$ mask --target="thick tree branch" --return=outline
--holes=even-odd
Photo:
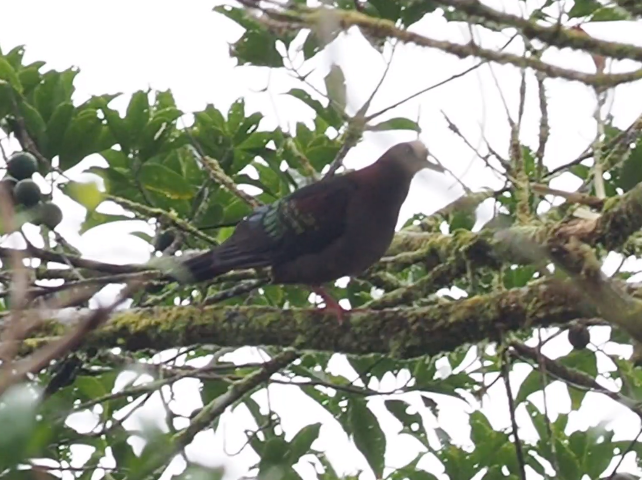
[[[564,365],[557,361],[553,360],[537,351],[537,349],[529,347],[520,342],[512,342],[510,345],[513,355],[526,358],[545,368],[547,373],[551,374],[575,388],[602,393],[617,402],[630,409],[642,419],[642,408],[638,402],[625,396],[619,392],[612,391],[601,385],[591,376],[579,370]]]
[[[360,354],[378,353],[403,358],[437,354],[486,339],[495,340],[508,331],[565,324],[575,319],[595,316],[595,308],[568,282],[552,279],[537,282],[527,287],[419,308],[400,308],[347,314],[347,321],[342,325],[336,322],[336,317],[317,309],[298,309],[282,310],[277,308],[249,306],[243,307],[214,306],[201,308],[189,306],[134,309],[116,314],[101,330],[93,332],[87,337],[85,345],[102,349],[118,346],[129,351],[148,349],[161,350],[199,344],[213,344],[232,347],[259,345]],[[54,320],[48,320],[44,326],[22,345],[23,354],[64,333],[69,328]],[[641,289],[628,284],[627,291],[642,293]]]
[[[628,59],[642,61],[642,48],[629,44],[599,40],[571,29],[560,26],[546,26],[527,19],[493,9],[483,4],[478,0],[437,0],[441,4],[450,6],[471,16],[481,17],[485,20],[513,27],[519,30],[521,34],[531,40],[536,39],[559,48],[570,48],[619,59]]]
[[[459,44],[435,39],[413,32],[396,27],[392,21],[374,18],[355,11],[347,11],[336,9],[319,8],[309,10],[305,13],[280,12],[271,10],[264,10],[267,15],[256,19],[270,28],[285,29],[309,28],[313,30],[320,28],[331,28],[345,31],[354,26],[377,38],[395,38],[402,42],[440,50],[461,58],[476,57],[501,64],[511,64],[520,68],[528,68],[545,73],[550,78],[562,78],[598,87],[607,88],[642,79],[642,69],[620,74],[588,74],[546,63],[532,56],[525,56],[483,48],[473,43]],[[624,53],[618,53],[617,42],[610,46],[603,45],[613,43],[584,38],[576,33],[570,33],[575,36],[574,45],[599,45],[596,49],[604,49],[618,54],[619,59]],[[629,46],[635,50],[626,52],[636,58],[639,47]]]
[[[416,232],[412,227],[397,234],[387,255],[367,272],[364,278],[372,278],[374,283],[385,271],[396,272],[415,264],[422,264],[428,271],[438,270],[416,284],[403,287],[391,284],[386,286],[397,287],[383,298],[373,302],[372,308],[385,308],[418,299],[449,285],[472,268],[497,268],[504,263],[532,263],[532,252],[525,251],[524,245],[528,244],[544,246],[550,237],[561,241],[575,238],[591,246],[601,246],[608,250],[621,248],[629,237],[642,228],[642,184],[635,187],[624,195],[606,200],[601,216],[595,220],[579,219],[534,227],[528,226],[519,226],[499,231],[487,229],[476,233],[461,230],[449,235],[438,233]],[[116,265],[93,261],[35,248],[29,250],[30,255],[45,261],[68,263],[78,268],[85,268],[112,274],[118,274],[148,271],[152,269],[152,265]],[[217,279],[216,283],[223,280],[238,281],[244,279],[254,279],[259,276],[254,271],[240,271],[230,273]],[[5,258],[15,253],[14,249],[0,248],[0,257]],[[527,239],[527,243],[510,241],[516,239]],[[155,273],[150,272],[150,279]]]
[[[528,239],[532,244],[544,245],[550,237],[558,240],[575,238],[591,246],[601,246],[608,250],[620,248],[630,236],[642,228],[642,183],[622,196],[606,200],[601,216],[595,220],[575,219],[571,221],[539,226],[519,226],[499,231],[483,230],[478,233],[459,231],[452,235],[403,231],[396,236],[385,258],[375,266],[374,270],[399,268],[422,262],[426,269],[431,270],[445,262],[464,261],[468,262],[473,266],[495,266],[502,262],[523,263],[530,263],[531,259],[527,252],[523,252],[523,245],[511,245],[510,238]],[[452,270],[459,275],[464,264],[460,263],[460,268]]]

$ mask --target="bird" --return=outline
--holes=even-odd
[[[272,284],[297,284],[306,286],[325,301],[325,309],[335,312],[341,323],[346,312],[322,285],[347,276],[357,276],[381,258],[392,242],[401,207],[407,196],[411,182],[416,173],[426,168],[444,173],[443,166],[428,161],[428,150],[423,142],[417,140],[395,144],[372,164],[362,169],[327,177],[299,189],[273,203],[257,207],[237,225],[232,235],[217,247],[181,262],[179,267],[182,276],[196,283],[209,280],[235,269],[270,267]]]

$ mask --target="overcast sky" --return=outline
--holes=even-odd
[[[310,121],[313,113],[299,102],[281,94],[297,84],[286,72],[249,67],[235,68],[236,61],[228,57],[228,44],[242,35],[241,27],[211,11],[216,2],[151,0],[123,1],[22,0],[17,2],[2,1],[1,8],[0,48],[5,52],[19,44],[26,45],[25,62],[44,60],[49,68],[64,69],[74,65],[82,70],[76,81],[78,102],[93,94],[124,92],[114,105],[123,108],[132,92],[149,87],[172,90],[180,108],[189,113],[212,103],[224,112],[239,97],[245,97],[247,113],[260,110],[266,117],[260,128],[291,127],[298,121]],[[502,182],[449,130],[441,112],[445,112],[473,144],[485,153],[484,136],[498,153],[507,153],[509,129],[501,96],[487,65],[467,76],[447,84],[391,112],[387,117],[405,116],[420,121],[421,138],[435,155],[472,190],[501,187]],[[546,165],[554,167],[571,161],[584,151],[595,135],[595,96],[589,87],[561,80],[547,80],[551,134],[547,148]],[[348,113],[354,113],[369,96],[385,67],[385,61],[357,32],[342,36],[325,52],[301,67],[300,54],[293,63],[305,73],[315,68],[310,78],[320,89],[331,62],[339,63],[346,75],[348,88]],[[353,474],[367,465],[329,414],[291,387],[271,387],[271,408],[280,413],[288,439],[304,425],[323,419],[324,425],[315,448],[326,450],[338,473]],[[61,195],[55,195],[66,216],[58,230],[89,258],[116,263],[146,262],[152,254],[148,244],[130,234],[131,230],[152,232],[142,221],[96,228],[82,236],[77,234],[85,210]],[[390,105],[410,94],[473,66],[475,60],[462,60],[431,50],[399,44],[395,52],[391,71],[372,105],[372,112]],[[230,460],[225,460],[223,451],[236,452],[245,442],[243,431],[254,423],[241,407],[234,416],[227,415],[220,435],[200,434],[188,451],[197,460],[213,465],[224,461],[232,479],[244,474],[256,456],[247,450]],[[399,222],[416,212],[431,213],[463,193],[453,178],[425,172],[415,181]],[[580,413],[571,416],[569,430],[610,419],[620,438],[633,438],[640,427],[639,419],[613,402],[588,397]],[[401,425],[383,409],[381,399],[371,401],[388,436],[387,466],[402,467],[421,450],[416,440],[397,434]],[[416,138],[412,132],[369,134],[347,157],[346,166],[357,169],[374,161],[390,144]],[[618,127],[625,128],[642,112],[642,83],[618,87],[607,103]],[[464,402],[448,400],[440,402],[440,425],[459,443],[469,445],[466,411],[472,411]],[[447,23],[436,13],[413,25],[412,30],[440,40],[469,41],[468,27]],[[599,38],[642,44],[641,22],[625,24],[590,24],[584,29]],[[521,135],[522,142],[536,149],[539,117],[534,76],[528,75],[526,112]],[[492,66],[512,116],[516,115],[520,72],[511,66]],[[194,394],[199,382],[187,379],[176,383],[174,410],[187,414],[201,405],[199,396]],[[543,59],[565,67],[594,72],[589,56],[567,50],[548,52]],[[497,429],[510,423],[500,384],[490,394],[491,401],[485,400],[484,409]],[[559,384],[549,388],[550,412],[569,411],[570,401]],[[487,49],[504,44],[509,36],[475,30],[475,35]],[[565,335],[547,345],[544,353],[560,355],[570,351]],[[141,415],[156,419],[162,410],[158,397],[129,423],[135,425]],[[340,355],[335,357],[332,370],[353,379],[355,374]],[[571,190],[580,183],[570,175],[555,180],[553,187]],[[255,348],[244,348],[232,356],[240,361],[260,358]],[[93,156],[74,169],[75,179],[91,164],[100,164],[103,159]],[[380,387],[387,391],[406,379],[389,375]],[[613,71],[631,70],[633,62],[617,62],[608,67]],[[525,2],[487,3],[511,11]],[[440,470],[428,456],[419,464],[437,474]],[[599,344],[606,338],[604,329],[593,332],[592,341]],[[530,368],[516,368],[516,378],[524,378]],[[117,287],[109,287],[100,298],[111,298]],[[489,208],[480,210],[480,223],[489,218]],[[86,449],[78,449],[78,461],[92,453]],[[298,468],[303,473],[313,471],[305,461]],[[78,425],[89,425],[91,418],[74,419]],[[176,459],[172,469],[181,470],[183,462]],[[436,426],[436,420],[427,414],[427,425]],[[525,419],[525,411],[520,407],[517,418]],[[531,9],[542,2],[526,2]],[[417,396],[410,396],[417,405],[422,405]],[[521,437],[534,435],[528,428]],[[629,461],[626,469],[634,469],[634,462]],[[265,400],[265,391],[255,396]]]

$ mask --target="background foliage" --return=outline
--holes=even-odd
[[[224,471],[194,464],[184,450],[200,430],[216,429],[223,411],[246,407],[259,428],[247,434],[247,444],[260,458],[250,475],[273,479],[299,478],[301,463],[312,462],[320,479],[339,477],[323,452],[314,447],[322,425],[316,422],[284,435],[279,417],[253,394],[271,384],[293,384],[330,413],[362,453],[376,478],[403,479],[598,478],[616,471],[624,454],[639,455],[637,441],[619,440],[602,424],[580,431],[567,428],[570,412],[551,419],[542,392],[551,383],[567,388],[575,412],[590,391],[625,405],[639,415],[642,378],[634,357],[607,355],[601,346],[588,345],[594,325],[612,325],[610,343],[634,346],[639,339],[633,316],[614,305],[606,316],[603,302],[581,311],[568,298],[552,306],[536,292],[558,280],[562,291],[573,283],[599,296],[611,285],[636,314],[637,285],[622,286],[630,274],[618,271],[607,279],[591,274],[610,251],[638,257],[642,177],[642,121],[620,131],[608,117],[597,120],[602,131],[584,156],[559,169],[548,170],[545,149],[548,133],[545,87],[547,76],[593,84],[598,102],[616,84],[639,79],[640,74],[599,74],[605,57],[642,60],[642,48],[599,41],[557,24],[556,2],[548,1],[523,19],[494,11],[474,1],[341,0],[310,9],[300,0],[259,10],[248,0],[247,4],[214,8],[246,29],[229,51],[241,67],[288,68],[284,53],[298,45],[308,61],[351,26],[357,26],[377,51],[394,41],[437,47],[450,53],[530,67],[523,75],[535,75],[542,94],[540,144],[533,146],[519,144],[519,122],[514,122],[510,158],[486,158],[507,180],[500,192],[469,192],[462,200],[428,217],[410,218],[387,257],[364,275],[332,289],[333,295],[372,310],[347,327],[358,332],[343,343],[331,339],[346,333],[310,308],[309,291],[302,287],[266,285],[265,272],[233,272],[204,285],[186,287],[160,280],[154,265],[114,265],[86,260],[54,230],[40,224],[45,249],[28,244],[23,252],[7,246],[7,238],[20,238],[22,224],[38,223],[34,209],[3,204],[2,286],[3,328],[0,416],[0,477],[11,479],[95,478],[124,479],[157,478],[175,456],[184,456],[187,469],[171,478],[219,478]],[[56,188],[87,209],[81,233],[109,223],[141,219],[155,225],[156,236],[137,233],[159,257],[172,257],[179,251],[210,248],[230,236],[236,223],[260,203],[270,203],[337,167],[366,131],[421,130],[414,120],[397,116],[383,120],[366,105],[353,116],[346,114],[346,84],[341,68],[333,65],[325,79],[325,92],[315,91],[304,79],[287,93],[315,111],[313,128],[300,121],[290,130],[261,128],[262,113],[247,114],[241,97],[225,112],[212,105],[199,112],[181,112],[170,91],[138,91],[123,112],[109,107],[118,94],[99,94],[80,104],[73,100],[77,70],[51,71],[44,62],[23,63],[23,46],[0,54],[0,126],[18,149],[30,152],[38,161],[37,178],[47,202]],[[451,44],[429,45],[427,37],[410,37],[405,30],[427,15],[443,15],[447,20],[499,31],[512,31],[525,48],[522,57]],[[98,333],[115,306],[87,313],[78,309],[79,327],[68,332],[55,322],[37,318],[34,308],[86,307],[90,298],[106,284],[127,284],[133,315],[121,312]],[[385,408],[423,448],[417,459],[400,469],[386,468],[387,436],[369,405],[373,398],[383,398]],[[639,21],[642,12],[635,2],[565,1],[563,25],[603,21]],[[390,343],[373,344],[366,325],[386,325],[386,315],[423,321],[441,334],[423,356],[407,355],[416,339],[397,330]],[[434,420],[445,402],[467,401],[472,448],[456,444]],[[575,72],[546,64],[540,56],[551,45],[583,49],[592,54],[598,74]],[[513,425],[506,429],[494,428],[479,407],[489,388],[503,382]],[[197,378],[203,407],[186,418],[175,413],[170,385],[183,378]],[[163,430],[151,424],[136,432],[123,426],[124,420],[159,391],[166,407]],[[93,153],[106,161],[88,171],[104,180],[104,186],[67,180],[65,173]],[[267,363],[234,364],[223,357],[243,344],[261,345]],[[542,355],[541,348],[550,335],[568,335],[575,349],[554,360]],[[359,377],[357,382],[329,373],[328,364],[333,354],[360,352],[346,358]],[[575,194],[552,191],[549,181],[567,171],[585,182]],[[293,333],[292,318],[318,325],[311,336],[328,336],[327,349]],[[491,199],[497,214],[482,230],[474,232],[476,206]],[[498,230],[526,240],[518,253],[499,250]],[[81,432],[66,421],[71,414],[92,411],[96,426]],[[226,317],[240,314],[251,320],[251,335],[226,325]],[[90,446],[93,453],[82,467],[70,467],[76,445]],[[515,412],[522,409],[537,435],[521,439]],[[167,333],[180,349],[160,360],[157,351]],[[435,295],[438,289],[455,286],[466,292],[467,300]],[[380,388],[383,378],[392,375],[406,383],[392,392]],[[532,303],[512,305],[512,317],[501,299],[516,298],[521,291]],[[522,382],[508,381],[510,369],[526,367],[530,372]],[[100,206],[112,202],[122,206],[127,215],[102,213]],[[10,260],[18,255],[40,260],[20,269]],[[441,469],[416,466],[428,455]],[[550,195],[562,195],[566,202],[550,208]],[[598,371],[598,358],[610,361],[610,372]],[[596,220],[596,233],[584,234],[581,227]],[[146,440],[142,451],[133,448],[131,437]],[[577,236],[590,250],[574,249]],[[411,320],[394,328],[411,332]],[[541,264],[556,263],[555,275]],[[478,323],[462,323],[472,314]],[[385,307],[405,307],[389,314]]]

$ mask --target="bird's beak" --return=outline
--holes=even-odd
[[[427,160],[426,168],[427,168],[436,172],[441,173],[445,173],[446,171],[443,166],[440,165]]]
[[[428,150],[426,146],[422,141],[416,140],[417,141],[410,142],[410,144],[414,150],[418,158],[425,160],[425,168],[441,173],[445,173],[445,169],[440,165],[432,162],[428,160]]]

